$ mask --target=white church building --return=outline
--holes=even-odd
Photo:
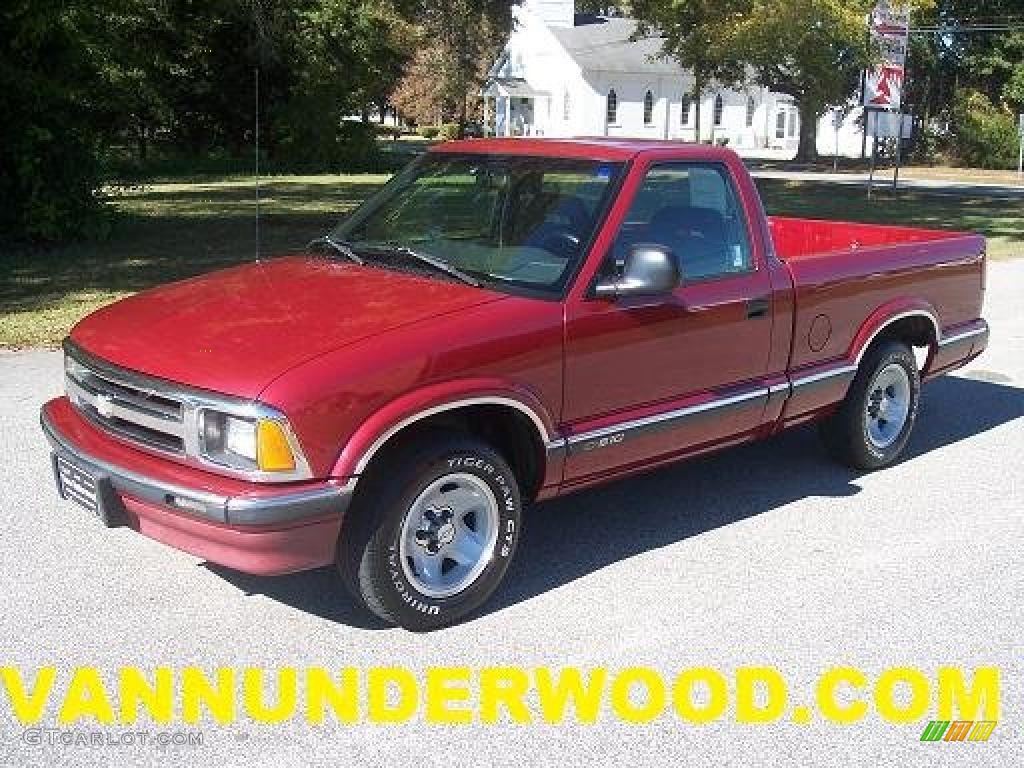
[[[576,14],[574,0],[526,0],[513,8],[515,22],[510,39],[491,69],[483,91],[486,129],[490,135],[551,137],[608,136],[695,141],[697,134],[692,75],[673,60],[661,55],[662,39],[654,36],[631,41],[638,22],[620,17]],[[799,145],[799,115],[792,97],[755,85],[737,90],[711,85],[705,88],[700,108],[701,139],[727,145],[746,156],[793,158]],[[841,127],[842,153],[859,155],[861,144],[856,115],[850,115]],[[833,154],[835,143],[832,116],[826,116],[819,127],[819,153]]]

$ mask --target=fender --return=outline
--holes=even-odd
[[[941,336],[940,327],[936,313],[929,303],[918,299],[901,298],[886,303],[873,311],[858,329],[845,355],[790,373],[790,394],[785,403],[781,417],[776,423],[775,430],[812,418],[823,411],[834,407],[844,399],[866,351],[877,336],[893,323],[908,317],[923,317],[931,323],[934,335],[925,367],[926,371],[935,356]]]
[[[548,455],[558,454],[564,446],[564,440],[559,437],[554,422],[545,406],[532,392],[497,379],[477,378],[442,382],[407,393],[385,405],[362,423],[344,445],[332,471],[332,477],[350,477],[360,475],[380,448],[393,436],[405,428],[432,415],[466,406],[489,404],[514,408],[529,418],[536,429],[538,436]],[[543,485],[559,481],[561,477],[551,478],[557,463],[548,461]]]

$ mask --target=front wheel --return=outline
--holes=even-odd
[[[442,432],[429,433],[393,454],[371,476],[350,511],[338,547],[338,568],[347,586],[377,617],[411,630],[424,631],[452,624],[483,603],[499,585],[513,556],[521,522],[521,500],[515,476],[504,459],[490,445],[465,435]]]
[[[831,454],[842,462],[856,468],[870,470],[881,468],[895,461],[904,450],[916,420],[920,391],[920,377],[913,351],[902,342],[889,341],[872,348],[866,354],[845,398],[835,413],[822,423],[820,430],[823,441]]]

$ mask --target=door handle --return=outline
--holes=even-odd
[[[748,300],[746,305],[747,307],[747,319],[754,319],[768,316],[770,305],[770,301],[769,297],[765,296]]]

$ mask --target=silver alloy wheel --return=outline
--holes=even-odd
[[[418,592],[431,598],[447,598],[462,592],[475,582],[490,561],[496,545],[500,517],[497,500],[490,488],[480,477],[466,473],[451,473],[438,478],[422,491],[407,511],[401,532],[399,553],[405,577]]]
[[[910,409],[911,387],[909,376],[903,366],[896,363],[891,363],[878,372],[868,389],[868,398],[864,414],[866,430],[869,439],[876,448],[885,449],[894,443],[902,432],[907,420]]]

